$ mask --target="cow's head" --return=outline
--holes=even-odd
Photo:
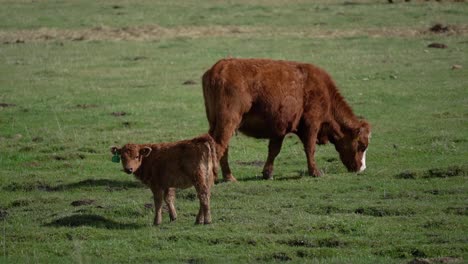
[[[144,158],[148,157],[153,149],[147,146],[142,146],[135,144],[127,144],[121,148],[116,147],[112,147],[111,150],[112,154],[119,155],[122,161],[123,170],[128,174],[135,173],[141,165]]]
[[[335,149],[339,152],[340,158],[349,171],[358,172],[363,172],[366,168],[366,153],[369,143],[371,133],[370,124],[363,120],[360,120],[360,126],[357,128],[351,129],[343,134],[343,137],[337,140],[335,144]]]

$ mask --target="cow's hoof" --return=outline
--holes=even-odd
[[[324,174],[322,172],[317,169],[316,169],[312,171],[309,171],[309,175],[313,177],[320,177]]]
[[[273,180],[273,174],[270,172],[264,171],[262,172],[263,178],[263,179],[268,180]]]
[[[236,178],[235,178],[232,176],[228,176],[224,178],[224,182],[237,182]]]

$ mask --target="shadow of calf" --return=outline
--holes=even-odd
[[[87,179],[78,182],[66,184],[59,185],[53,188],[56,190],[67,190],[80,188],[93,187],[106,187],[112,190],[123,190],[131,188],[144,188],[144,185],[136,181],[127,180],[123,181],[112,180],[106,179]]]
[[[44,225],[50,227],[72,227],[87,226],[99,228],[114,229],[135,229],[143,227],[142,225],[131,223],[119,223],[101,216],[92,214],[76,214],[74,215],[68,216],[57,219],[49,223]]]

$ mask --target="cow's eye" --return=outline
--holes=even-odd
[[[137,156],[136,155],[135,160],[139,160],[139,156]]]

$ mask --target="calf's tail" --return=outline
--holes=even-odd
[[[207,174],[213,177],[207,178],[210,179],[210,183],[209,181],[210,186],[214,184],[214,183],[218,181],[218,162],[216,148],[216,144],[214,140],[208,135],[209,139],[205,144],[206,145],[208,149],[207,166]]]

